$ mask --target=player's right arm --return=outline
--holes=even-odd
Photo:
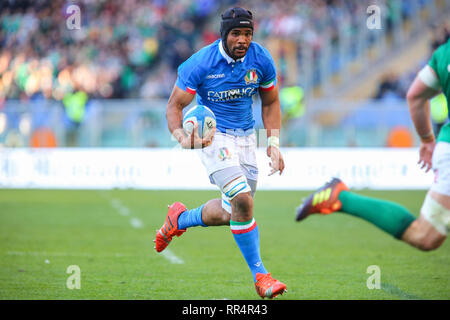
[[[430,111],[429,100],[435,96],[440,92],[435,84],[437,76],[431,67],[426,66],[414,80],[407,93],[407,100],[412,121],[413,121],[416,131],[421,140],[419,152],[421,168],[425,168],[427,172],[432,168],[432,156],[436,142],[432,127],[430,116]]]
[[[197,127],[196,125],[191,135],[186,135],[182,127],[183,114],[182,110],[191,103],[194,97],[193,94],[183,90],[176,85],[175,84],[167,104],[166,115],[169,130],[182,147],[186,149],[201,148],[211,145],[213,136],[215,132],[213,129],[210,134],[203,139],[199,137]]]

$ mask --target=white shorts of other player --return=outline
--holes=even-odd
[[[450,143],[442,142],[438,142],[433,153],[432,161],[435,178],[431,188],[432,191],[450,197]],[[450,209],[446,208],[435,200],[428,194],[422,207],[421,211],[425,219],[433,225],[439,233],[446,235],[450,230]]]
[[[433,154],[432,161],[433,169],[435,176],[434,182],[431,187],[431,190],[436,192],[450,197],[450,143],[444,142],[438,142],[435,147]]]

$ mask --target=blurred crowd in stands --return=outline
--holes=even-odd
[[[347,22],[350,35],[358,26],[357,17],[365,14],[367,4],[363,1],[351,0],[281,0],[277,1],[261,0],[129,0],[125,1],[115,0],[102,1],[86,0],[71,1],[59,0],[10,0],[0,2],[0,100],[37,98],[62,100],[66,94],[83,91],[91,98],[168,98],[175,80],[177,66],[204,45],[211,43],[219,37],[220,14],[225,8],[241,5],[253,11],[255,19],[255,40],[267,45],[279,67],[280,81],[289,85],[295,84],[299,61],[300,57],[298,42],[313,48],[315,55],[319,55],[325,37],[335,43],[339,38],[335,24]],[[69,14],[67,9],[72,3],[80,6],[81,29],[70,30],[66,24]],[[389,7],[389,0],[379,1]]]
[[[91,1],[87,0],[70,2],[61,0],[0,1],[0,44],[2,49],[0,59],[0,95],[6,98],[22,98],[32,97],[37,94],[47,99],[61,100],[66,93],[81,90],[93,98],[116,98],[167,95],[167,89],[161,84],[173,82],[173,70],[193,52],[192,44],[202,40],[209,41],[213,38],[205,31],[204,25],[213,10],[217,9],[216,1],[206,0],[184,1],[173,1],[163,0],[145,1],[129,0]],[[67,27],[66,20],[69,16],[67,9],[72,3],[80,7],[81,25],[79,29],[71,30]],[[157,82],[147,79],[150,74]]]
[[[442,24],[431,27],[431,38],[428,56],[416,66],[410,67],[412,68],[403,74],[398,74],[394,72],[388,72],[383,76],[373,97],[376,100],[385,102],[391,100],[404,101],[408,90],[415,77],[420,70],[428,61],[434,51],[441,45],[450,40],[450,21],[447,21]],[[430,100],[430,113],[433,126],[433,130],[436,136],[439,134],[440,129],[448,120],[448,103],[442,93]],[[413,145],[413,132],[404,126],[397,126],[392,129],[389,135],[387,145],[395,147],[409,147]],[[401,123],[397,118],[396,122]],[[400,116],[400,119],[405,117]]]
[[[439,25],[431,27],[431,39],[429,51],[429,56],[423,61],[421,61],[419,65],[412,67],[409,71],[404,74],[398,74],[394,72],[389,72],[384,75],[379,84],[377,90],[374,95],[374,99],[380,100],[385,99],[404,99],[407,91],[417,73],[429,59],[436,48],[445,43],[450,39],[450,20]]]
[[[229,7],[238,6],[246,7],[253,12],[255,23],[254,40],[261,43],[269,49],[277,65],[281,90],[280,94],[285,108],[284,113],[299,117],[306,111],[302,99],[307,92],[300,88],[298,78],[306,61],[315,68],[325,51],[331,52],[332,65],[324,67],[334,71],[342,67],[341,47],[349,47],[347,54],[357,51],[367,15],[367,2],[357,0],[127,0],[0,0],[0,112],[6,101],[18,99],[25,102],[35,102],[35,111],[42,119],[33,117],[23,123],[31,122],[32,129],[49,127],[45,112],[39,111],[36,106],[48,101],[57,101],[65,110],[65,125],[67,132],[77,129],[83,121],[93,99],[153,98],[168,99],[175,81],[177,67],[197,50],[219,38],[220,13]],[[409,75],[387,74],[374,95],[374,99],[403,98],[417,70],[413,70]],[[413,16],[414,11],[407,0],[377,0],[384,14],[388,34],[399,15],[406,21]],[[5,131],[19,128],[23,117],[5,113],[0,116],[0,137]],[[431,50],[447,40],[450,33],[449,25],[434,28]],[[69,28],[68,20],[73,18],[74,11],[69,10],[72,5],[79,6],[80,20],[79,28]],[[320,72],[313,68],[312,77],[321,77]],[[433,0],[414,0],[421,5]],[[301,49],[308,48],[308,55]]]

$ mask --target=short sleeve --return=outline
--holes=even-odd
[[[450,39],[448,43],[443,44],[434,51],[431,58],[428,63],[429,67],[431,67],[436,75],[441,88],[444,88],[447,81],[450,70],[448,68],[450,61],[449,57],[449,53]]]
[[[198,88],[201,83],[201,78],[199,64],[195,60],[194,56],[192,56],[178,67],[177,79],[176,84],[179,88],[185,91],[194,95],[196,94]]]
[[[437,51],[436,49],[432,56],[428,63],[428,64],[434,71],[437,75],[438,67],[438,61],[437,57],[438,53],[438,49]]]
[[[265,63],[262,64],[262,69],[263,75],[261,80],[260,85],[261,90],[266,91],[268,91],[272,89],[276,86],[277,82],[277,76],[276,67],[274,61],[269,52],[265,49],[263,49],[265,59]]]

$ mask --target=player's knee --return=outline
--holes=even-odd
[[[219,220],[220,218],[221,225],[229,225],[230,220],[231,216],[229,212],[228,212],[224,209],[222,209],[221,213],[218,218]]]
[[[222,210],[221,214],[216,214],[215,216],[211,217],[209,221],[211,225],[229,225],[230,219],[230,214],[224,210]]]
[[[232,201],[232,203],[233,211],[237,214],[239,214],[241,218],[245,218],[252,219],[253,199],[251,196],[250,192],[246,192],[248,193],[241,193],[236,196]]]
[[[439,237],[435,238],[423,237],[418,243],[418,248],[423,251],[431,251],[436,249],[440,247],[445,237]]]
[[[421,209],[421,221],[419,231],[421,235],[419,236],[418,247],[424,251],[430,251],[439,248],[446,238],[450,219],[450,210],[432,197],[429,192],[426,197],[423,205]]]
[[[252,218],[253,199],[251,195],[251,189],[249,185],[245,176],[240,176],[229,183],[223,187],[222,191],[226,198],[229,199],[232,213],[236,215],[240,218],[244,219],[248,217]]]
[[[435,232],[431,232],[428,230],[421,230],[416,232],[415,241],[414,246],[423,251],[431,251],[436,249],[439,248],[444,241],[446,237],[446,236],[438,234]]]
[[[431,251],[438,248],[439,247],[429,242],[422,242],[424,243],[419,243],[418,248],[423,251]]]

